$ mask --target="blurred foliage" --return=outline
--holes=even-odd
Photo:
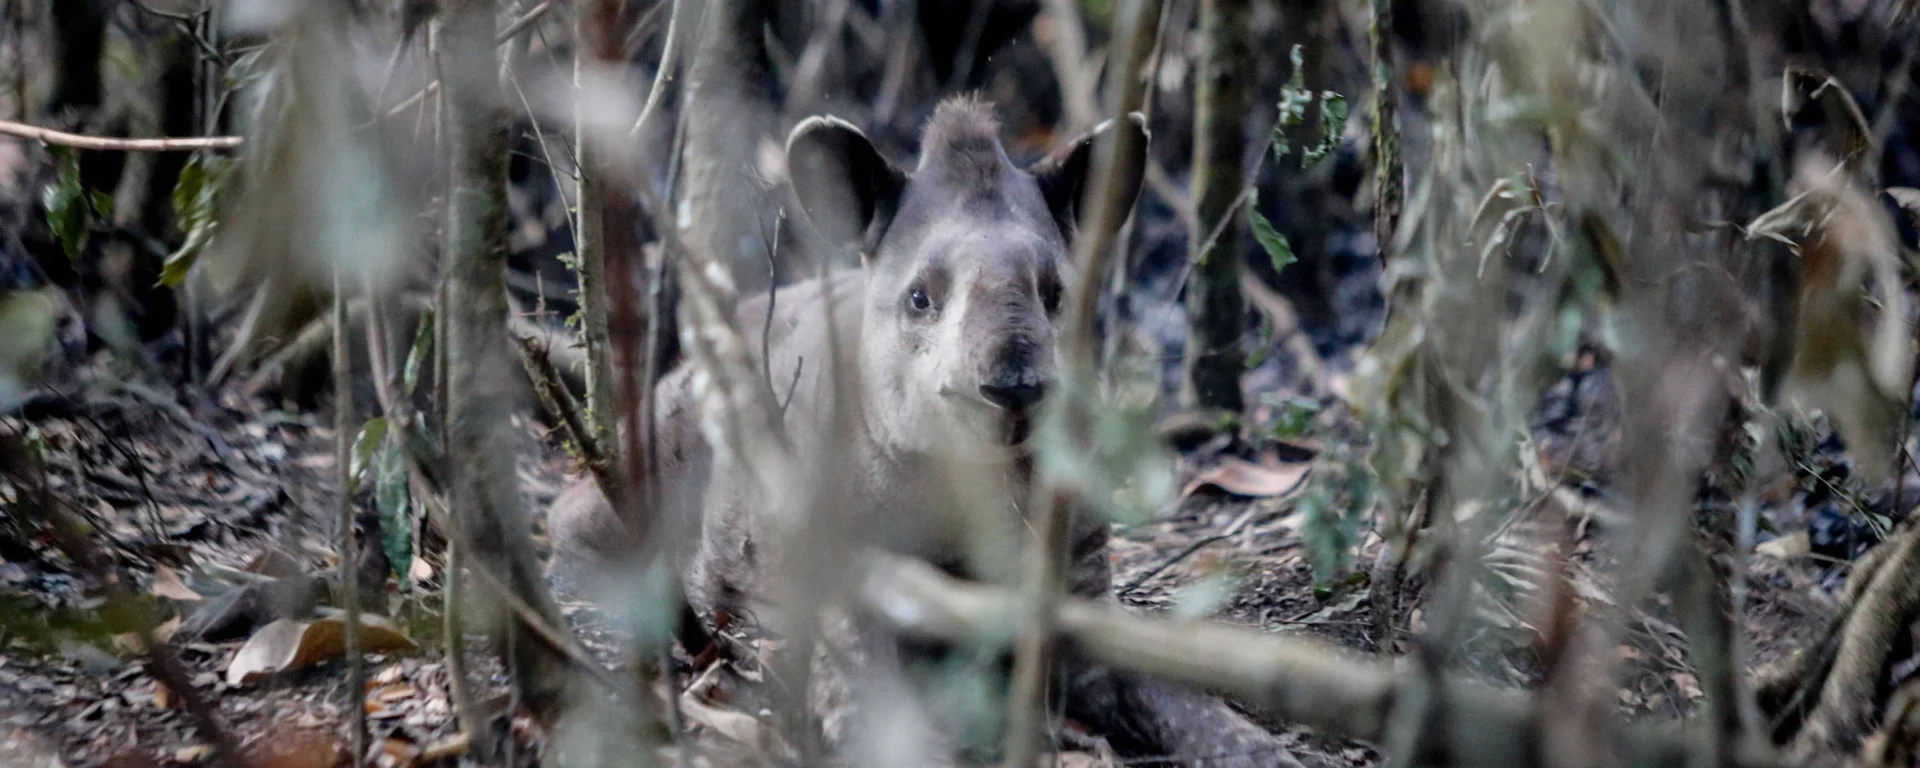
[[[170,287],[180,287],[198,258],[212,240],[217,227],[216,212],[220,207],[222,194],[234,165],[230,158],[200,152],[194,156],[182,171],[173,191],[172,202],[179,229],[186,234],[183,244],[166,258],[160,281]]]

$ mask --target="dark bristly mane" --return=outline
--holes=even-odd
[[[923,169],[937,169],[952,175],[957,180],[976,181],[990,186],[1005,161],[999,137],[999,126],[991,105],[973,94],[949,97],[937,106],[924,134],[921,151]]]

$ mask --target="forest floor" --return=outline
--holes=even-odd
[[[31,431],[55,499],[91,522],[96,540],[167,617],[161,635],[186,625],[202,635],[175,643],[193,682],[237,741],[276,768],[334,765],[344,753],[343,666],[319,651],[318,663],[246,679],[231,678],[251,635],[243,585],[323,573],[334,563],[334,437],[324,417],[286,412],[237,385],[200,398],[152,384],[122,384],[38,399],[5,429]],[[1311,452],[1285,445],[1225,450],[1219,439],[1180,458],[1181,501],[1157,519],[1119,529],[1112,554],[1120,598],[1143,611],[1182,617],[1199,615],[1337,644],[1356,654],[1374,653],[1363,578],[1316,584],[1300,503]],[[98,592],[78,568],[42,539],[0,554],[0,764],[35,766],[169,766],[205,763],[211,752],[182,703],[144,670],[136,627],[87,632]],[[384,766],[428,765],[460,750],[440,640],[438,594],[402,595],[390,581],[385,591],[397,646],[367,656],[367,707]],[[1762,664],[1794,647],[1826,622],[1846,561],[1809,553],[1805,536],[1816,496],[1801,490],[1779,494],[1764,512],[1769,542],[1745,566],[1744,627],[1751,661]],[[1617,654],[1625,663],[1618,696],[1622,711],[1664,717],[1681,716],[1702,696],[1673,617],[1657,604],[1627,615]],[[1609,547],[1596,532],[1606,515],[1570,482],[1536,506],[1547,511],[1553,499],[1581,508],[1522,514],[1500,539],[1515,553],[1536,553],[1571,542],[1570,581],[1585,609],[1610,608]],[[1526,601],[1494,601],[1468,641],[1478,674],[1504,686],[1532,684],[1532,626]],[[569,461],[534,423],[519,420],[524,438],[520,474],[528,509],[539,511],[569,482]],[[1298,754],[1311,765],[1374,765],[1380,758],[1371,747],[1295,731]],[[754,717],[711,698],[687,719],[693,738],[735,740]],[[618,664],[620,636],[596,625],[592,606],[568,602],[564,608],[595,655]],[[1394,653],[1406,654],[1408,633],[1419,630],[1422,584],[1414,579],[1405,591]],[[1542,445],[1563,452],[1587,430],[1569,431],[1577,418],[1558,420]],[[1108,765],[1095,740],[1075,739],[1071,765]],[[1381,543],[1363,530],[1355,574],[1365,573]],[[541,741],[537,727],[515,720],[512,741],[527,751]],[[491,694],[503,695],[505,678],[494,670]],[[1591,408],[1601,400],[1575,398],[1566,407]],[[700,670],[682,669],[686,686]]]

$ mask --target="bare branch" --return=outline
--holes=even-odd
[[[209,137],[129,139],[83,135],[34,126],[14,121],[0,120],[0,135],[9,135],[38,141],[45,144],[85,150],[137,152],[173,152],[230,149],[239,147],[246,140],[239,136],[221,136]]]

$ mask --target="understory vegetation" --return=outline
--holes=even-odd
[[[699,766],[703,765],[1920,766],[1920,472],[1914,460],[1920,257],[1920,2],[1881,0],[0,0],[0,766]],[[950,401],[952,384],[877,341],[885,313],[937,318],[947,271],[879,309],[865,299],[894,221],[1002,197],[918,198],[944,119],[999,131],[991,156],[1048,223],[1022,247],[1062,259],[994,306],[1039,317],[1026,337],[1047,375],[977,386],[1006,420],[990,461],[958,462],[962,420],[910,422],[925,451],[885,466],[863,452],[896,402]],[[1249,733],[1153,733],[1137,711],[1195,712],[1216,700]],[[901,348],[993,357],[975,330]],[[874,394],[885,365],[913,371],[898,401]],[[746,510],[738,530],[674,511],[720,512],[719,498]],[[703,586],[743,562],[753,594]],[[1166,744],[1256,745],[1179,753]]]

